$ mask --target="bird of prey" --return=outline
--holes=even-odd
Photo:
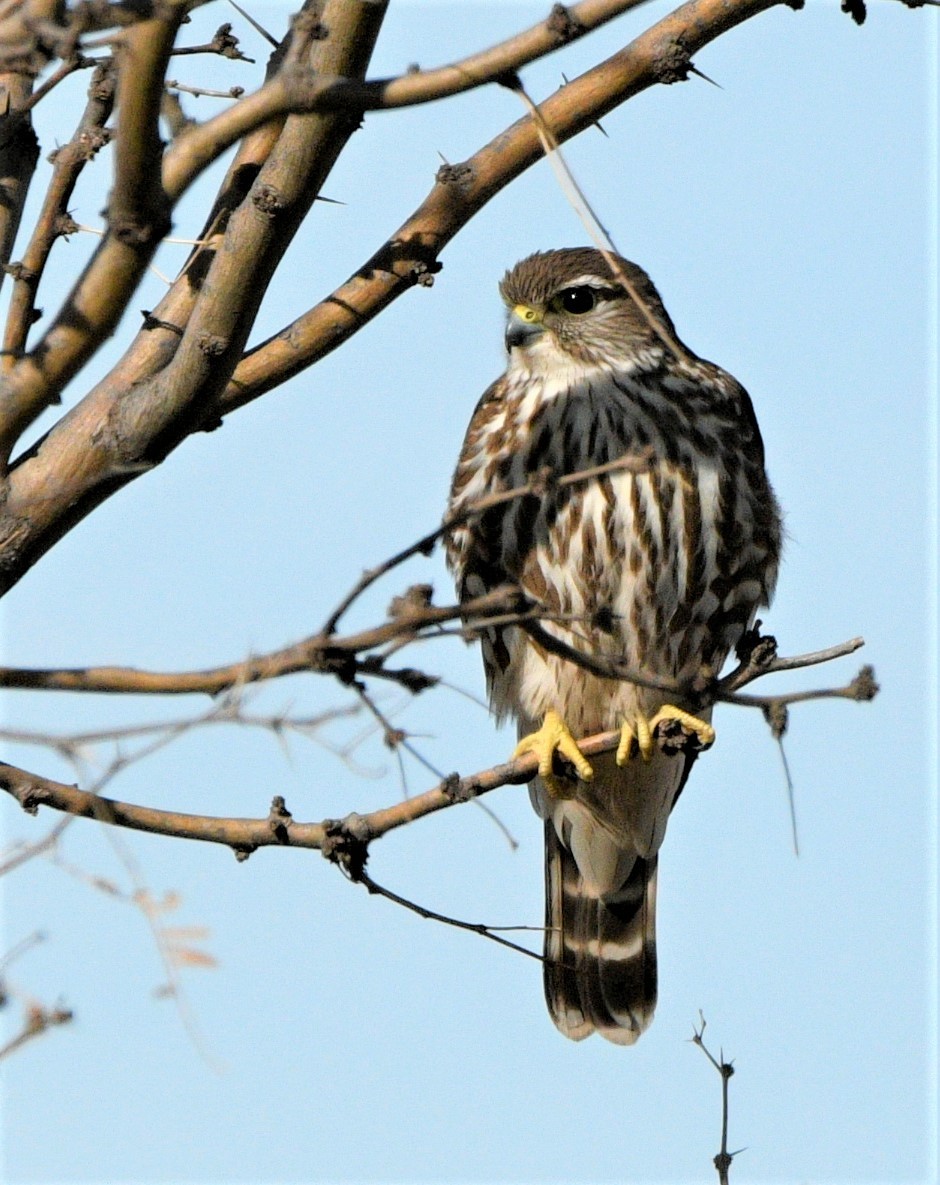
[[[463,602],[508,583],[518,585],[539,611],[541,635],[515,623],[484,630],[482,646],[490,703],[497,717],[515,717],[521,738],[516,753],[533,752],[540,763],[529,794],[544,823],[546,882],[544,983],[549,1012],[560,1031],[573,1040],[598,1032],[613,1043],[632,1044],[651,1021],[656,999],[655,907],[658,853],[669,816],[697,755],[714,740],[709,710],[682,693],[697,677],[715,675],[774,590],[781,539],[780,513],[764,469],[763,445],[749,396],[731,375],[682,346],[655,287],[643,269],[624,259],[584,247],[535,253],[510,269],[499,286],[508,314],[506,372],[484,394],[472,415],[452,484],[448,513],[460,513],[490,495],[529,485],[529,491],[463,520],[448,535],[448,560]],[[672,681],[668,692],[589,670],[547,647],[545,634],[602,665],[616,663],[650,682]],[[620,729],[620,749],[586,761],[575,738]],[[558,479],[607,464],[607,471],[567,483]],[[671,753],[659,725],[686,738]],[[623,458],[640,460],[630,468],[608,465]]]

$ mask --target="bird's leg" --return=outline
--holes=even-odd
[[[630,758],[634,741],[643,760],[647,762],[651,759],[654,748],[654,735],[657,726],[664,721],[673,720],[678,722],[684,731],[696,736],[702,749],[710,747],[715,739],[715,730],[710,724],[673,705],[665,704],[649,719],[640,711],[631,719],[624,719],[621,728],[621,735],[615,760],[619,766],[625,765]]]
[[[553,760],[555,751],[572,763],[579,778],[586,782],[593,778],[593,769],[578,747],[574,738],[558,712],[550,709],[545,715],[541,728],[537,732],[527,735],[520,740],[513,753],[514,758],[530,752],[538,757],[538,774],[553,797],[565,797],[559,779],[553,774]]]

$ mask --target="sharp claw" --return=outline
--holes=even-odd
[[[716,735],[715,730],[711,724],[673,705],[667,704],[661,707],[650,723],[651,729],[655,729],[657,724],[665,720],[674,720],[679,722],[684,730],[695,735],[703,749],[710,747],[714,742]]]
[[[653,727],[648,719],[642,714],[637,717],[637,740],[640,754],[645,764],[650,761],[653,753],[654,745]]]
[[[558,794],[558,781],[553,774],[553,758],[556,751],[573,764],[579,779],[586,781],[593,779],[593,769],[578,747],[576,742],[559,714],[551,709],[546,715],[540,730],[521,739],[513,752],[513,758],[532,752],[539,758],[538,773],[552,794]]]
[[[625,766],[630,759],[634,740],[644,763],[651,760],[655,747],[655,730],[662,721],[678,721],[684,730],[696,736],[702,749],[709,748],[715,739],[715,730],[710,724],[673,705],[665,704],[650,719],[638,712],[631,720],[624,720],[621,726],[621,734],[616,756],[618,766]]]
[[[633,743],[636,738],[635,732],[631,725],[628,721],[623,721],[621,728],[620,740],[616,755],[616,762],[618,766],[625,766],[630,759]]]

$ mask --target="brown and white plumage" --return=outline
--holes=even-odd
[[[506,502],[451,532],[447,553],[462,600],[515,581],[546,610],[543,628],[583,653],[623,660],[636,671],[687,681],[705,668],[715,672],[773,591],[781,536],[777,506],[764,472],[762,443],[749,398],[732,376],[677,344],[674,328],[648,276],[631,262],[617,260],[618,279],[599,251],[579,248],[535,254],[509,271],[499,287],[510,312],[507,371],[482,397],[471,420],[452,485],[449,510],[459,511],[489,494],[522,486],[547,466],[556,478],[646,451],[651,459],[643,472],[618,471]],[[635,757],[620,766],[611,752],[593,760],[593,779],[532,783],[531,800],[545,823],[546,865],[545,989],[550,1012],[561,1031],[577,1040],[596,1030],[614,1043],[633,1043],[652,1018],[656,995],[655,904],[658,853],[668,818],[695,757],[689,749],[670,755],[656,747],[648,761]],[[549,713],[558,713],[575,738],[649,719],[673,696],[592,674],[542,648],[518,626],[489,631],[482,643],[490,700],[497,717],[515,716],[521,736],[534,732]],[[645,312],[623,287],[623,277],[641,298]]]

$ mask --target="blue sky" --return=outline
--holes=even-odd
[[[872,705],[825,702],[795,708],[786,745],[796,791],[802,855],[794,858],[780,757],[758,713],[725,707],[717,712],[718,743],[699,763],[670,825],[660,863],[660,1001],[654,1025],[634,1049],[564,1041],[545,1014],[538,964],[476,937],[421,920],[350,885],[316,853],[263,851],[241,865],[225,850],[125,834],[113,840],[85,821],[68,829],[60,854],[83,873],[180,899],[168,922],[205,928],[217,968],[184,970],[181,982],[209,1059],[194,1046],[172,1001],[153,996],[165,973],[141,912],[44,859],[31,862],[4,883],[4,947],[41,928],[48,938],[10,970],[16,987],[75,1009],[76,1023],[39,1039],[2,1067],[6,1181],[406,1182],[685,1181],[709,1179],[719,1140],[719,1079],[688,1039],[701,1008],[713,1044],[735,1059],[731,1112],[734,1181],[925,1181],[935,1179],[935,549],[936,13],[881,0],[860,29],[833,3],[811,1],[803,11],[775,10],[722,38],[695,59],[722,90],[699,80],[642,94],[570,146],[566,156],[620,250],[650,271],[685,342],[734,373],[753,397],[789,536],[776,601],[765,622],[788,655],[864,635],[866,650],[829,668],[777,677],[779,688],[837,685],[871,661],[883,690]],[[4,662],[27,665],[121,663],[169,669],[214,665],[291,641],[317,628],[361,571],[430,529],[439,518],[465,426],[478,395],[503,367],[497,279],[524,253],[586,239],[544,162],[495,199],[446,251],[434,287],[416,289],[320,366],[189,443],[70,534],[4,601]],[[424,197],[442,156],[459,162],[521,113],[516,98],[496,88],[416,110],[368,117],[325,188],[345,205],[318,205],[292,248],[257,325],[258,341],[346,278]],[[318,744],[221,727],[194,732],[113,784],[119,798],[196,812],[260,816],[279,792],[299,820],[385,806],[402,795],[396,762],[373,733],[360,741],[352,765]],[[371,873],[391,889],[471,922],[540,924],[542,831],[521,788],[505,788],[486,799],[519,843],[514,851],[482,810],[466,805],[419,822],[373,846]],[[393,5],[374,60],[374,75],[460,57],[541,16],[543,4]],[[471,699],[446,688],[409,703],[385,688],[379,699],[435,766],[468,773],[503,759],[513,743]],[[6,726],[75,730],[204,710],[202,703],[7,694]],[[617,48],[669,9],[651,4],[523,74],[536,99]],[[316,712],[348,702],[326,681],[298,677],[253,696],[250,710]],[[451,587],[438,554],[396,573],[349,615],[350,624],[372,624],[407,583],[429,580],[443,603]],[[455,688],[483,694],[478,652],[451,641],[409,655]],[[44,151],[74,122],[82,81],[39,111]],[[55,820],[3,805],[5,841],[35,838]],[[89,236],[60,244],[44,305],[50,310]],[[208,186],[183,203],[176,234],[197,234]],[[77,194],[74,216],[97,226],[104,181]],[[70,779],[69,770],[38,750],[12,750],[26,766]],[[366,721],[342,719],[323,731],[334,747],[360,737]],[[126,341],[130,323],[70,393],[76,399]],[[162,289],[149,276],[132,308],[153,308]],[[408,791],[427,789],[434,777],[409,760]],[[280,32],[286,7],[251,11]],[[171,273],[186,249],[167,247],[157,262]],[[197,18],[210,30],[230,15],[214,6]],[[245,83],[248,71],[219,66],[215,79]],[[245,50],[263,60],[265,48],[246,33]]]

